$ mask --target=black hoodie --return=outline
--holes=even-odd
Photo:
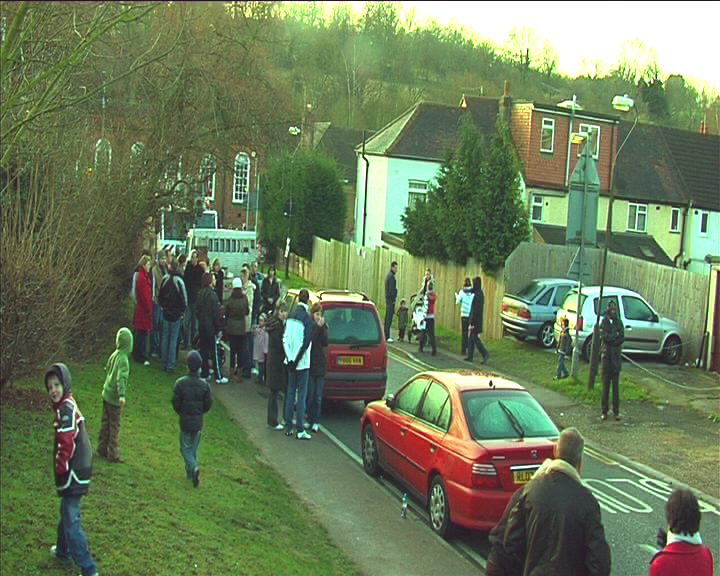
[[[55,363],[45,373],[45,381],[46,391],[48,378],[51,374],[55,374],[63,385],[63,396],[59,402],[53,404],[56,414],[54,424],[55,431],[54,448],[54,467],[56,488],[59,496],[74,496],[87,494],[92,471],[92,449],[85,425],[85,420],[78,407],[72,395],[72,378],[69,370],[65,364]]]

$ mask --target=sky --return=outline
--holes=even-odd
[[[654,2],[636,1],[569,1],[565,2],[551,1],[403,1],[403,8],[415,7],[418,19],[422,22],[423,16],[432,18],[442,25],[448,24],[451,19],[497,45],[503,44],[511,28],[525,26],[535,28],[540,34],[548,39],[558,54],[560,71],[573,77],[583,56],[589,59],[601,58],[608,69],[616,63],[622,42],[638,39],[657,52],[657,59],[663,78],[672,73],[681,74],[696,85],[706,82],[716,93],[720,92],[720,44],[718,40],[718,14],[720,10],[720,1],[698,2],[658,1]]]

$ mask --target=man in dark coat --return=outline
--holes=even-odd
[[[203,361],[198,352],[193,350],[189,352],[187,357],[188,375],[176,380],[172,401],[174,409],[179,415],[180,435],[180,449],[184,459],[187,479],[191,480],[196,488],[199,484],[199,469],[197,463],[197,453],[203,426],[204,415],[212,405],[212,397],[209,385],[206,381],[198,376]]]
[[[489,356],[488,352],[480,338],[483,328],[484,300],[484,294],[482,290],[482,282],[480,276],[476,276],[473,280],[473,290],[474,294],[471,306],[469,321],[469,332],[468,355],[464,360],[473,362],[474,348],[477,347],[483,357],[482,363],[486,362]]]
[[[202,279],[202,288],[197,298],[196,307],[200,345],[200,354],[202,358],[202,377],[206,379],[209,375],[209,359],[213,360],[214,377],[217,383],[226,384],[229,380],[222,376],[217,349],[217,343],[216,338],[221,329],[221,308],[216,294],[212,286],[212,274],[204,273]]]
[[[278,301],[275,309],[275,313],[269,316],[266,322],[265,329],[268,335],[268,351],[266,365],[266,379],[270,392],[268,397],[267,418],[267,425],[274,430],[283,430],[284,426],[279,420],[279,413],[278,404],[280,392],[285,390],[287,386],[287,369],[285,363],[285,354],[283,343],[284,326],[287,316],[287,307],[284,301]]]
[[[615,300],[610,300],[601,323],[601,334],[603,350],[602,360],[603,384],[601,414],[601,420],[607,420],[609,391],[612,384],[612,409],[615,420],[620,420],[619,405],[619,376],[621,369],[621,352],[624,339],[624,327],[618,315]]]
[[[184,282],[187,293],[187,312],[185,316],[185,331],[187,339],[187,343],[191,344],[197,332],[197,318],[195,312],[195,306],[199,292],[202,286],[201,285],[203,273],[203,269],[198,259],[198,255],[196,250],[192,250],[190,254],[190,259],[187,263],[184,272]]]
[[[584,440],[576,428],[566,428],[560,435],[555,448],[555,459],[545,461],[524,489],[510,516],[504,538],[504,547],[510,557],[524,565],[523,576],[536,576],[548,574],[571,576],[608,576],[611,571],[611,552],[604,533],[599,504],[591,492],[582,482],[580,477]]]
[[[393,342],[390,333],[393,318],[395,310],[395,304],[397,296],[397,288],[396,275],[398,267],[398,263],[393,261],[387,274],[385,280],[385,297],[386,309],[384,325],[385,338],[387,342]]]

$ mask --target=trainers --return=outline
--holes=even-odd
[[[306,421],[303,426],[305,430],[309,429],[311,425],[310,424],[310,423]]]
[[[199,468],[195,468],[193,472],[192,480],[194,488],[199,486]]]
[[[614,418],[617,422],[618,421],[621,419],[621,416],[618,414],[614,414]]]
[[[216,382],[219,384],[226,384],[228,383],[228,379],[226,377],[222,377],[221,379]]]
[[[288,437],[292,437],[294,434],[292,430],[288,430],[290,431],[285,431],[285,435]]]
[[[313,432],[318,432],[319,430],[319,424],[316,423],[312,425],[311,430]]]
[[[282,430],[284,429],[284,425],[279,423],[273,427],[272,428],[272,429],[277,430]]]
[[[311,435],[308,433],[304,431],[297,434],[297,439],[306,440],[307,440],[311,439]]]
[[[392,343],[395,341],[390,337],[389,336],[386,340],[387,343]]]
[[[606,413],[602,413],[601,416],[601,420],[605,421],[606,419],[607,421],[607,415]]]
[[[150,364],[151,364],[149,360],[145,360],[143,363],[144,366],[150,366]]]

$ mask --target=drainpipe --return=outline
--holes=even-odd
[[[369,165],[369,161],[365,154],[365,141],[366,139],[365,130],[363,130],[363,139],[362,152],[361,154],[365,164],[364,197],[363,217],[362,232],[362,246],[365,247],[366,224],[367,216],[368,185]]]
[[[679,251],[677,255],[673,259],[673,263],[675,267],[682,267],[682,256],[684,252],[684,245],[686,233],[688,214],[692,208],[693,202],[691,199],[688,204],[683,213],[683,218],[681,230],[681,237]],[[680,259],[680,266],[678,266],[678,259]]]
[[[568,143],[567,156],[566,167],[565,186],[567,189],[569,180],[570,168],[570,162],[572,143],[572,138],[573,126],[576,103],[576,96],[574,93],[573,97],[568,135]]]

